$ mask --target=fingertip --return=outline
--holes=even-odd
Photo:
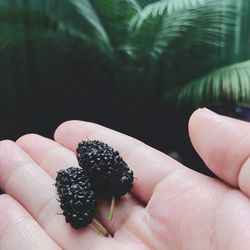
[[[2,151],[6,149],[8,149],[8,150],[14,147],[15,146],[15,142],[11,140],[1,140],[0,143],[0,155]]]
[[[31,144],[36,141],[38,137],[42,137],[40,135],[32,133],[28,133],[30,134],[26,134],[20,137],[16,140],[16,143],[21,146],[22,145],[26,145],[27,143]]]
[[[222,171],[221,167],[223,159],[229,139],[227,136],[228,131],[224,128],[223,123],[227,128],[225,121],[226,117],[219,115],[212,111],[206,108],[199,108],[191,115],[188,126],[189,134],[191,142],[193,146],[202,159],[211,171],[212,170],[217,176],[221,177],[221,171]],[[225,136],[225,140],[217,140],[220,138],[224,138]]]
[[[188,122],[188,127],[189,135],[191,136],[194,129],[195,128],[197,127],[197,121],[199,124],[199,120],[200,112],[202,112],[202,110],[200,109],[198,109],[194,111],[191,115]]]
[[[61,135],[65,133],[69,133],[70,131],[76,127],[80,126],[81,123],[81,126],[85,124],[86,122],[78,120],[68,120],[70,121],[66,121],[60,124],[56,129],[54,133],[54,139],[56,140],[61,137]]]
[[[238,176],[242,162],[244,161],[249,154],[249,134],[250,128],[248,123],[235,119],[221,115],[219,115],[207,109],[198,109],[191,115],[189,123],[189,133],[192,144],[207,166],[219,177],[231,185],[236,186],[238,185]]]
[[[75,120],[69,120],[71,121],[67,121],[58,126],[56,130],[55,129],[54,137],[55,141],[56,141],[63,144],[67,139],[68,138],[74,138],[76,132],[82,135],[82,138],[79,139],[87,139],[92,136],[96,132],[101,130],[105,128],[104,127],[95,123],[85,121]]]
[[[4,140],[0,141],[0,172],[1,174],[2,168],[6,167],[6,164],[7,166],[9,161],[8,160],[10,154],[12,157],[16,157],[18,149],[16,143],[14,141],[8,140]],[[0,181],[2,176],[0,175]],[[0,183],[1,185],[1,180]]]
[[[220,126],[224,123],[225,127],[230,127],[226,124],[229,122],[230,123],[229,118],[225,116],[220,115],[206,108],[200,108],[195,111],[194,111],[189,120],[188,128],[190,139],[194,147],[199,154],[201,154],[208,149],[206,144],[209,143],[209,147],[211,146],[210,143],[214,143],[216,138],[215,139],[216,136],[212,138],[212,141],[210,141],[211,135],[217,135],[222,131],[224,126]],[[205,148],[202,147],[204,146]]]
[[[212,111],[206,108],[199,108],[195,110],[190,117],[188,125],[189,133],[190,135],[194,133],[193,132],[197,131],[197,129],[199,130],[202,126],[200,125],[204,125],[206,120],[210,119],[213,117],[219,116],[219,115]]]

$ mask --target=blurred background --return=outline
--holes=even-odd
[[[206,174],[211,174],[202,163],[192,147],[188,137],[187,124],[191,114],[197,107],[207,107],[219,113],[244,120],[250,120],[250,32],[250,0],[164,0],[158,1],[146,0],[0,0],[0,139],[16,139],[23,134],[32,132],[53,138],[53,131],[61,122],[71,119],[76,119],[94,122],[133,136],[158,149],[174,157],[191,168]]]

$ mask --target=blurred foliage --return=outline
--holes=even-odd
[[[168,100],[175,97],[180,101],[191,102],[196,105],[213,102],[216,95],[216,100],[224,101],[226,92],[227,100],[242,101],[249,101],[250,93],[234,93],[240,89],[243,91],[249,88],[249,74],[244,74],[245,64],[236,65],[238,70],[232,70],[235,59],[242,60],[249,56],[249,50],[247,54],[241,50],[242,44],[235,45],[235,36],[238,40],[244,32],[238,31],[247,21],[249,6],[249,0],[165,0],[158,1],[140,0],[90,0],[64,0],[44,1],[32,0],[8,1],[0,0],[0,48],[23,44],[32,41],[32,44],[49,41],[74,54],[84,59],[83,67],[87,67],[91,64],[96,72],[105,65],[111,69],[112,75],[108,72],[111,81],[132,91],[139,89],[149,97],[158,100]],[[223,88],[216,85],[216,80],[218,76],[223,84]],[[224,69],[216,71],[218,67],[222,67]],[[210,82],[207,78],[215,80]],[[205,74],[208,77],[202,78]]]
[[[206,75],[201,78],[194,80],[183,87],[176,89],[177,101],[181,102],[181,101],[185,100],[193,103],[197,105],[197,106],[202,103],[205,104],[210,102],[217,103],[223,101],[223,103],[228,104],[228,103],[235,104],[238,102],[248,103],[250,98],[250,60],[249,60],[238,63],[232,64],[228,66],[213,71]]]
[[[224,103],[229,106],[241,102],[250,102],[250,76],[249,72],[250,42],[249,24],[250,12],[248,0],[95,0],[0,0],[0,103],[1,137],[14,139],[23,134],[31,131],[52,137],[54,128],[60,123],[68,119],[83,119],[100,123],[139,138],[164,152],[177,151],[181,158],[191,159],[193,165],[194,160],[187,134],[187,122],[190,114],[196,106]],[[201,171],[200,163],[196,166]]]

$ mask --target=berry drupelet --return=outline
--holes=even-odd
[[[91,184],[87,175],[82,169],[78,168],[71,167],[64,170],[60,170],[57,175],[55,187],[56,186],[60,201],[60,206],[62,210],[65,217],[66,222],[71,224],[72,227],[76,229],[84,227],[91,223],[94,216],[97,203],[97,199],[95,194],[91,187]]]
[[[86,141],[81,141],[78,145],[76,152],[77,159],[79,163],[80,167],[86,171],[94,188],[98,195],[103,196],[109,198],[113,197],[118,198],[124,195],[130,191],[132,187],[133,181],[133,172],[129,168],[126,163],[119,154],[118,151],[116,151],[111,147],[105,143],[97,140],[88,140]]]

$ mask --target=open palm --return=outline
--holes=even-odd
[[[91,249],[139,249],[176,249],[195,250],[218,249],[222,250],[239,249],[250,249],[250,202],[248,198],[250,191],[250,167],[247,159],[250,151],[250,124],[217,115],[205,110],[198,110],[192,116],[189,124],[191,140],[198,152],[207,164],[222,180],[218,180],[196,173],[160,152],[134,139],[98,125],[79,121],[72,121],[62,124],[55,133],[56,142],[37,135],[26,135],[20,138],[17,142],[5,141],[0,142],[0,187],[7,193],[0,196],[0,249],[8,250],[13,249],[70,249],[74,250]],[[102,140],[117,149],[134,172],[136,178],[131,194],[127,195],[116,204],[113,221],[107,219],[109,204],[102,203],[98,209],[96,218],[115,236],[106,238],[99,234],[89,226],[79,230],[75,230],[65,223],[64,217],[59,215],[60,209],[54,184],[57,171],[66,168],[78,165],[73,151],[79,141],[86,138]]]

